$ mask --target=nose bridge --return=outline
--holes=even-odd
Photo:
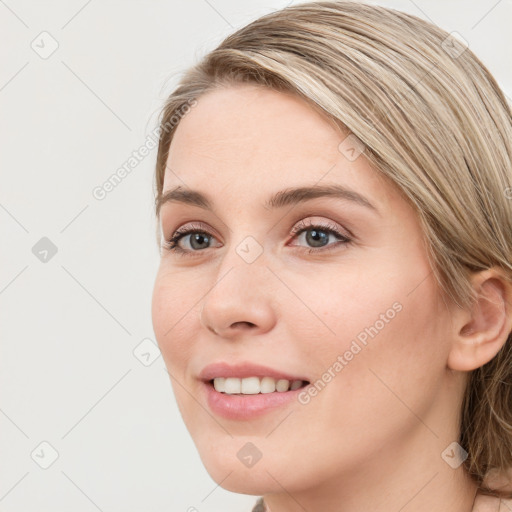
[[[268,280],[269,271],[267,267],[267,261],[263,253],[263,248],[252,236],[248,236],[239,243],[228,248],[222,259],[215,274],[215,281],[212,285],[211,291],[206,295],[205,299],[212,298],[221,299],[225,302],[230,296],[235,300],[251,300],[265,294],[264,290],[265,284]]]
[[[226,335],[230,332],[248,324],[257,327],[259,331],[268,329],[273,322],[275,314],[273,306],[273,295],[270,283],[271,272],[267,269],[267,264],[262,245],[252,235],[248,235],[239,242],[229,247],[217,269],[215,279],[204,298],[201,313],[201,321],[209,330],[213,330],[217,333]]]
[[[224,248],[225,252],[219,270],[219,277],[224,274],[227,269],[235,267],[240,267],[240,272],[269,272],[265,267],[268,260],[264,250],[265,227],[263,222],[254,222],[251,218],[251,214],[247,208],[238,210],[236,207],[234,211],[239,213],[232,217],[229,223],[229,242],[228,246]]]

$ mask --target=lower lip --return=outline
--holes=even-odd
[[[284,392],[261,393],[250,395],[232,395],[216,391],[212,384],[208,382],[201,382],[205,392],[208,405],[212,412],[227,419],[242,420],[248,420],[265,414],[271,411],[285,406],[297,399],[297,395],[305,389],[307,385],[297,389]]]

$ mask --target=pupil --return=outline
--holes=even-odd
[[[191,246],[194,247],[194,243],[197,241],[201,242],[202,241],[207,240],[208,237],[205,237],[204,235],[196,233],[197,234],[194,234],[191,240]],[[201,248],[200,246],[199,249]]]
[[[308,232],[312,233],[311,237],[309,236],[306,237],[308,243],[312,242],[311,244],[315,247],[319,245],[314,245],[320,240],[326,241],[326,240],[328,236],[327,234],[321,231],[313,229]],[[322,244],[320,245],[324,245],[326,244]]]

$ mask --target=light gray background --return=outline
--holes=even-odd
[[[0,136],[1,146],[0,229],[1,242],[0,281],[0,377],[0,511],[67,511],[249,511],[256,498],[230,493],[218,486],[207,474],[179,414],[161,355],[155,346],[150,313],[152,288],[158,264],[153,215],[153,172],[156,148],[103,200],[96,199],[91,191],[102,184],[141,146],[154,127],[159,108],[181,72],[237,28],[263,14],[290,4],[288,0],[238,2],[234,0],[148,1],[95,0],[45,1],[0,0]],[[450,32],[457,31],[494,74],[509,98],[512,94],[511,39],[512,1],[374,1],[426,18]],[[45,236],[57,247],[56,255],[44,254]],[[51,49],[52,37],[59,46],[47,59],[39,55]],[[51,463],[54,449],[59,457],[46,469],[40,467]]]

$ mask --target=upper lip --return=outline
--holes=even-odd
[[[218,377],[233,377],[237,378],[254,377],[271,377],[277,380],[282,379],[293,381],[298,380],[309,381],[301,375],[293,375],[265,366],[247,362],[243,362],[236,364],[229,364],[225,362],[218,362],[210,364],[203,368],[199,375],[199,380],[208,381]]]

